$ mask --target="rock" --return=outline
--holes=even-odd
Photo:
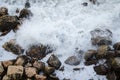
[[[61,63],[57,56],[56,56],[53,54],[52,54],[47,61],[48,65],[55,68],[55,69],[59,69],[61,65]]]
[[[7,72],[7,76],[11,78],[13,80],[15,80],[20,79],[18,80],[22,79],[24,69],[23,66],[9,66]]]
[[[95,64],[99,63],[98,62],[98,60],[89,60],[91,61],[86,61],[83,63],[87,66]]]
[[[25,6],[25,8],[30,8],[30,4],[29,1],[26,1]]]
[[[63,66],[58,70],[60,71],[64,71],[64,66]]]
[[[50,80],[59,80],[59,78],[54,75],[50,74],[52,75],[49,75]]]
[[[107,68],[103,65],[99,65],[94,67],[95,72],[99,75],[106,75],[108,72]]]
[[[0,75],[1,77],[4,71],[4,68],[1,62],[0,63]]]
[[[89,3],[85,2],[81,4],[84,6],[88,6],[88,4]]]
[[[68,57],[65,61],[66,64],[70,65],[74,65],[75,66],[80,64],[80,60],[75,56],[70,56],[72,57]]]
[[[24,66],[29,60],[29,58],[27,56],[23,55],[18,57],[17,57],[16,61],[14,65],[19,65]]]
[[[102,45],[99,47],[98,48],[96,57],[97,59],[104,58],[106,57],[107,53],[110,49],[111,48],[107,45]]]
[[[17,8],[16,11],[16,13],[19,13],[19,8]]]
[[[47,77],[42,75],[35,75],[35,80],[47,80]]]
[[[39,70],[44,70],[45,66],[45,63],[36,61],[33,63],[33,67],[37,68]]]
[[[6,75],[1,79],[4,80],[13,80],[11,78]]]
[[[118,42],[113,45],[114,50],[120,50],[120,42]]]
[[[2,34],[0,36],[3,36],[10,32],[12,30],[15,32],[18,28],[19,23],[20,25],[19,21],[19,18],[17,16],[13,16],[3,15],[5,16],[1,16],[0,19],[0,32],[2,32]]]
[[[84,58],[86,61],[95,60],[96,59],[95,55],[96,57],[97,51],[95,50],[89,50],[85,53]]]
[[[15,43],[15,40],[10,40],[10,41],[5,43],[2,47],[7,51],[11,52],[17,55],[19,55],[23,53],[24,52],[24,48],[23,50],[19,45]]]
[[[48,75],[53,73],[55,70],[55,68],[53,67],[46,66],[44,70],[44,73]]]
[[[116,76],[114,70],[113,72],[109,72],[106,77],[108,80],[118,80]]]
[[[107,59],[113,58],[117,56],[116,52],[111,50],[112,51],[107,51],[106,56]]]
[[[8,66],[13,65],[15,61],[16,60],[10,60],[6,61],[2,61],[2,65],[3,63],[4,68],[8,68]]]
[[[33,13],[29,10],[24,8],[24,9],[21,10],[19,16],[19,18],[28,18],[29,19],[32,15],[33,17]]]
[[[49,51],[49,47],[47,46],[42,46],[44,45],[36,46],[38,45],[34,46],[33,46],[29,48],[26,52],[26,55],[32,57],[30,58],[35,58],[40,60],[45,57],[48,53],[52,51]]]
[[[25,68],[25,73],[28,78],[31,78],[37,74],[37,69],[33,67],[29,67]]]
[[[25,67],[32,67],[32,63],[28,62],[29,63],[26,63]]]
[[[8,9],[5,7],[1,7],[0,10],[0,17],[4,15],[8,15]]]
[[[95,45],[111,45],[112,43],[112,32],[110,30],[106,29],[104,30],[100,29],[96,29],[90,32],[92,37],[91,40],[92,44]]]

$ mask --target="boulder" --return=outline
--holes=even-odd
[[[4,15],[8,15],[8,9],[5,7],[1,7],[0,10],[0,17]]]
[[[35,58],[40,60],[44,58],[50,51],[51,53],[51,51],[48,46],[39,45],[41,46],[34,45],[36,46],[32,46],[26,51],[26,55],[32,57],[30,58]]]
[[[35,75],[35,80],[47,80],[47,77],[42,75]]]
[[[95,55],[96,57],[97,51],[95,50],[89,50],[85,53],[84,58],[86,61],[95,60],[96,59]]]
[[[15,32],[18,28],[19,23],[20,25],[19,21],[19,18],[17,16],[13,16],[3,15],[5,16],[1,16],[0,19],[0,32],[2,32],[2,34],[0,36],[3,36],[10,32],[12,30]]]
[[[7,51],[11,52],[17,55],[19,55],[23,53],[24,52],[24,48],[23,50],[18,44],[17,45],[14,39],[13,39],[8,42],[5,43],[5,45],[4,43],[2,47]]]
[[[93,45],[111,45],[112,43],[112,32],[110,30],[106,29],[104,30],[100,29],[96,29],[90,32],[92,37],[91,36],[91,41]]]
[[[66,64],[70,65],[74,65],[75,66],[80,64],[80,60],[75,56],[72,56],[68,57],[65,61]]]
[[[55,69],[59,69],[61,65],[61,63],[57,56],[56,56],[53,54],[52,54],[47,61],[48,65],[55,68]]]
[[[96,57],[97,59],[106,58],[107,53],[110,49],[111,50],[109,46],[107,45],[102,45],[98,47]]]
[[[25,73],[28,78],[31,78],[37,74],[37,69],[33,67],[26,67],[25,69]]]
[[[33,63],[33,67],[37,68],[39,70],[44,70],[45,66],[45,63],[38,61],[40,62],[36,61]]]
[[[120,42],[118,42],[113,45],[114,50],[120,50]]]
[[[17,80],[20,79],[18,80],[22,79],[23,74],[24,70],[23,66],[9,66],[7,72],[7,76],[11,78],[13,80]]]

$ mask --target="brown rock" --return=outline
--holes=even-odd
[[[89,60],[91,61],[87,61],[83,63],[87,66],[95,64],[99,63],[98,62],[98,60]]]
[[[17,80],[20,79],[18,80],[22,79],[24,68],[23,70],[23,66],[9,66],[7,72],[7,76],[11,78],[13,80]]]
[[[13,80],[11,78],[6,75],[1,79],[4,80]]]
[[[5,7],[1,7],[0,10],[0,17],[4,15],[8,15],[8,9]]]
[[[46,66],[44,70],[44,73],[47,74],[52,74],[55,70],[55,68],[53,67]]]
[[[8,66],[13,65],[15,60],[9,60],[7,61],[3,61],[2,63],[4,67],[4,68],[8,68]]]
[[[3,74],[4,70],[2,63],[0,61],[0,76]]]
[[[120,42],[118,42],[113,45],[114,50],[120,50]]]
[[[35,75],[35,80],[47,80],[47,77],[42,75]]]
[[[33,63],[33,67],[37,68],[39,70],[44,70],[45,66],[45,63],[36,61]]]
[[[65,61],[66,64],[71,65],[75,65],[75,66],[80,64],[80,60],[75,56],[72,56],[68,57]]]
[[[29,67],[25,68],[25,73],[28,78],[31,78],[37,74],[37,69],[33,67]]]
[[[61,63],[57,56],[56,57],[53,53],[47,61],[48,65],[55,68],[55,69],[59,69],[61,65]]]
[[[32,67],[32,63],[29,62],[25,64],[25,67]]]

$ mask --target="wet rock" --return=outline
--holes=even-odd
[[[5,7],[1,7],[0,10],[0,17],[4,15],[8,15],[8,9]]]
[[[86,61],[95,60],[96,59],[95,55],[96,57],[97,51],[95,50],[89,50],[85,53],[84,58]]]
[[[46,66],[44,70],[44,73],[50,75],[48,74],[52,74],[55,70],[55,68],[53,67]]]
[[[118,42],[113,45],[114,50],[120,50],[120,42]]]
[[[25,68],[25,73],[28,78],[31,78],[37,74],[37,69],[33,67],[29,67]]]
[[[34,46],[33,46],[29,48],[26,52],[26,55],[32,57],[30,58],[35,58],[40,60],[46,56],[50,51],[51,53],[51,51],[48,46],[42,46],[44,45],[36,46],[38,45]]]
[[[83,63],[87,66],[95,64],[99,63],[98,62],[98,60],[89,60],[91,61],[86,61]]]
[[[24,8],[24,9],[21,10],[19,16],[19,18],[28,18],[29,19],[32,15],[33,17],[33,13],[29,10]]]
[[[56,57],[53,53],[47,61],[48,65],[55,68],[55,69],[59,69],[61,65],[61,63],[57,56]]]
[[[90,32],[92,37],[91,36],[91,41],[93,45],[111,45],[112,41],[112,32],[110,30],[106,29],[104,30],[100,29],[96,29]]]
[[[109,72],[106,77],[108,80],[117,80],[117,78],[114,71],[113,72]]]
[[[24,68],[23,70],[23,66],[9,66],[7,72],[7,76],[11,78],[13,80],[15,80],[20,79],[18,80],[22,79]]]
[[[0,36],[3,36],[10,32],[12,29],[15,33],[18,28],[19,23],[20,25],[19,20],[17,16],[13,16],[3,15],[5,16],[1,16],[0,19],[0,32],[2,32],[2,34]]]
[[[2,63],[4,67],[4,68],[8,68],[8,66],[13,65],[15,61],[16,60],[10,60],[6,61],[3,61]]]
[[[29,60],[29,58],[27,56],[23,55],[18,57],[17,57],[16,61],[14,65],[19,65],[24,66]]]
[[[33,63],[33,67],[37,68],[39,70],[44,70],[45,66],[45,63],[36,61]]]
[[[80,64],[80,60],[75,56],[70,56],[72,57],[68,57],[65,61],[66,64],[70,65],[74,65],[75,66]]]
[[[35,75],[35,80],[47,80],[47,77],[42,75]]]
[[[99,65],[94,67],[95,72],[99,75],[106,75],[108,73],[108,69],[103,65]]]
[[[107,45],[102,45],[98,48],[96,57],[99,59],[101,58],[105,58],[107,54],[107,53],[110,49],[111,48]]]
[[[17,43],[16,45],[14,38],[13,40],[9,40],[11,41],[5,43],[2,47],[7,51],[11,52],[17,55],[19,55],[23,53],[24,51]]]
[[[4,68],[1,62],[0,63],[0,76],[3,74],[4,70]]]

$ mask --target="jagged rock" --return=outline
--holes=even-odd
[[[52,74],[55,70],[55,68],[53,67],[45,66],[44,73],[50,75],[48,74]]]
[[[4,68],[1,61],[0,64],[0,77],[2,75],[4,71]]]
[[[5,43],[2,47],[7,51],[11,52],[17,55],[19,55],[23,53],[25,51],[17,44],[16,44],[14,39],[10,40],[10,41]]]
[[[21,10],[19,16],[19,18],[29,18],[34,15],[33,14],[30,10],[24,8],[24,9]]]
[[[118,42],[113,45],[114,50],[120,50],[120,42]]]
[[[29,58],[27,56],[23,55],[18,57],[17,57],[16,61],[14,65],[19,65],[24,66],[29,60]]]
[[[6,61],[2,61],[2,65],[3,63],[4,68],[8,68],[8,66],[13,65],[15,61],[16,60],[10,60]]]
[[[102,45],[98,48],[96,56],[98,59],[103,58],[105,58],[107,54],[107,53],[110,49],[111,48],[107,45]]]
[[[56,56],[53,54],[52,54],[47,61],[48,65],[55,68],[55,69],[59,69],[61,65],[61,63],[57,56]]]
[[[41,59],[45,57],[50,51],[51,53],[51,51],[48,46],[42,46],[44,45],[36,46],[38,45],[34,46],[33,46],[29,48],[26,52],[26,55],[32,57],[30,58],[35,58],[40,60]]]
[[[108,70],[105,65],[99,65],[94,67],[95,72],[99,75],[106,75],[108,72]]]
[[[87,66],[95,64],[99,63],[98,62],[98,60],[89,60],[91,61],[86,61],[83,63]]]
[[[47,80],[47,77],[42,75],[35,75],[35,80]]]
[[[85,53],[84,58],[87,62],[88,61],[96,59],[95,57],[97,53],[97,51],[95,50],[89,50]]]
[[[4,15],[8,15],[8,9],[5,7],[1,7],[0,10],[0,17]]]
[[[2,34],[0,36],[3,36],[10,32],[12,30],[15,32],[18,28],[19,23],[20,25],[19,20],[17,16],[13,16],[3,15],[5,16],[1,16],[0,19],[0,32],[2,32]]]
[[[109,72],[106,77],[108,80],[118,80],[116,75],[115,74],[114,70],[113,72]]]
[[[80,60],[75,56],[70,56],[72,57],[68,57],[65,61],[66,64],[71,65],[79,65],[80,64]]]
[[[92,44],[95,45],[111,45],[112,41],[112,32],[110,30],[106,29],[104,30],[100,29],[96,29],[90,32],[92,37],[91,40]]]
[[[11,78],[13,80],[21,80],[22,78],[24,69],[23,66],[9,66],[7,72],[7,76]]]
[[[25,69],[25,73],[28,78],[31,78],[37,74],[37,69],[33,67],[26,67]]]
[[[6,75],[1,79],[4,80],[13,80],[11,78]]]
[[[45,63],[36,61],[33,63],[33,67],[37,68],[39,70],[44,70],[45,66]]]

